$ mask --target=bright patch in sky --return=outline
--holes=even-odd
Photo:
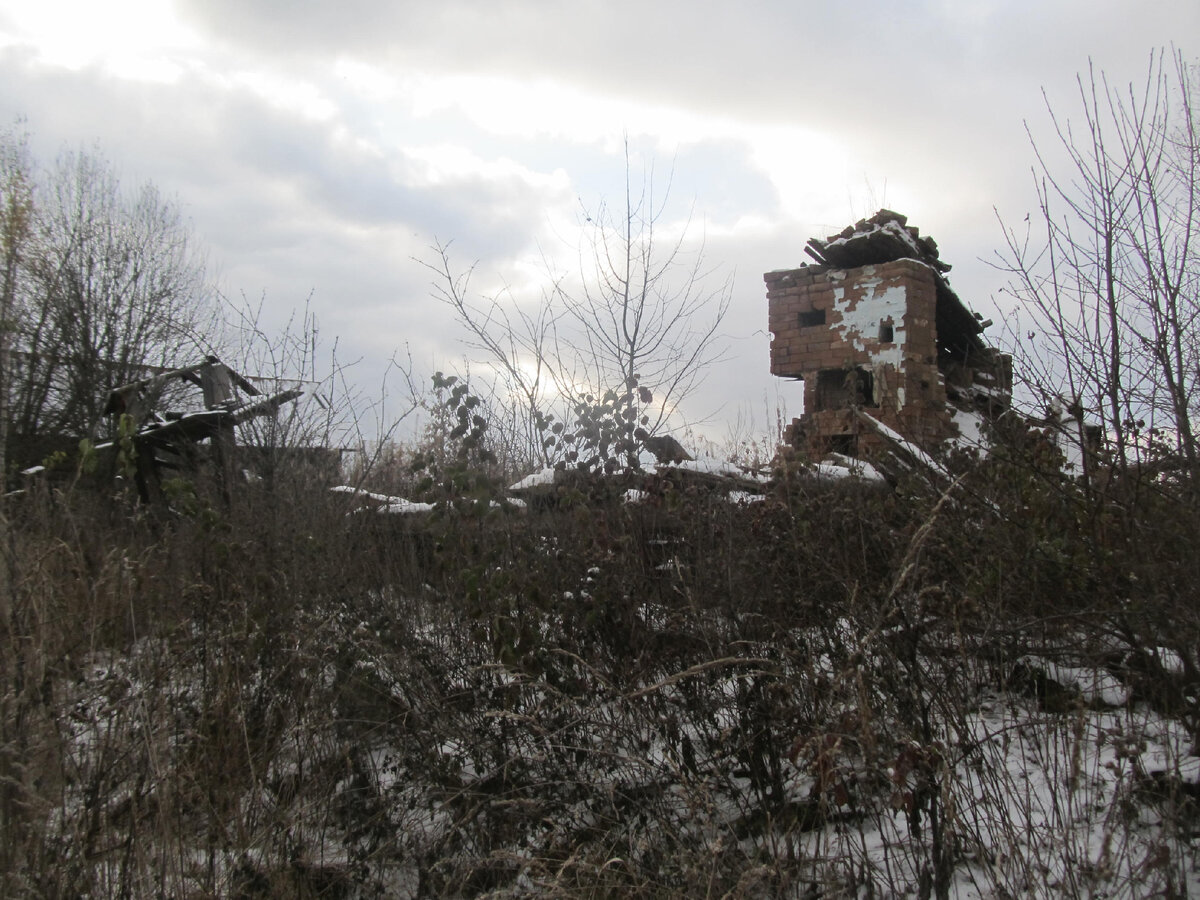
[[[315,83],[266,71],[244,70],[234,75],[232,81],[251,90],[274,108],[294,113],[307,120],[325,122],[335,119],[339,111],[337,105]]]
[[[549,174],[538,173],[510,159],[484,159],[466,147],[450,144],[440,144],[415,148],[407,148],[406,156],[420,162],[425,183],[434,185],[476,177],[491,180],[517,178],[542,188],[561,191],[567,188],[569,183],[565,172],[561,169]]]
[[[4,3],[3,20],[12,30],[0,37],[8,45],[28,44],[36,48],[39,59],[46,64],[77,70],[94,64],[117,76],[150,81],[169,81],[181,74],[182,68],[174,57],[198,50],[202,46],[198,36],[179,21],[170,2],[163,0],[109,0],[103,2],[75,2],[71,0],[38,0],[38,2]]]
[[[652,108],[635,106],[548,80],[526,81],[494,76],[452,75],[448,76],[417,76],[409,80],[407,87],[413,115],[428,116],[443,110],[458,110],[479,128],[492,134],[529,139],[550,137],[582,143],[605,141],[618,143],[622,130],[647,133],[673,131],[664,121],[655,129],[646,129],[646,120],[654,114]],[[660,111],[669,118],[670,111]]]
[[[747,148],[748,159],[768,177],[778,192],[784,216],[801,221],[837,222],[847,214],[848,198],[839,191],[829,192],[829,185],[844,185],[864,169],[844,143],[825,133],[798,125],[762,124],[595,94],[551,81],[530,82],[504,78],[461,75],[410,78],[405,86],[413,115],[423,117],[447,110],[457,111],[485,133],[529,140],[552,138],[572,143],[600,145],[609,154],[620,154],[623,135],[645,135],[653,141],[655,154],[669,161],[681,146],[709,141],[732,141]]]
[[[336,61],[333,68],[334,76],[339,79],[360,98],[377,103],[393,102],[399,91],[399,82],[394,76],[379,67],[360,60],[344,57]]]

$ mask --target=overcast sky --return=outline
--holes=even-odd
[[[485,293],[506,284],[518,297],[536,297],[547,281],[545,260],[562,272],[574,265],[587,209],[622,201],[627,136],[636,169],[653,168],[659,186],[672,171],[671,200],[660,228],[675,235],[691,216],[687,238],[732,285],[727,357],[681,412],[720,442],[740,419],[767,430],[782,396],[769,373],[763,272],[804,262],[803,246],[887,205],[938,241],[955,290],[975,309],[993,318],[1000,277],[983,262],[1002,243],[996,212],[1016,223],[1031,209],[1029,127],[1048,136],[1042,89],[1058,108],[1070,111],[1076,76],[1092,62],[1117,82],[1144,79],[1152,50],[1173,44],[1194,60],[1200,23],[1198,0],[862,0],[852,3],[746,0],[736,3],[662,0],[448,0],[405,2],[290,0],[0,0],[0,119],[25,118],[37,156],[49,161],[60,148],[98,145],[130,186],[148,179],[178,198],[208,253],[220,289],[229,296],[265,297],[268,317],[277,323],[309,298],[326,338],[338,335],[343,358],[361,358],[357,377],[370,386],[393,353],[407,344],[420,373],[457,366],[468,353],[448,313],[430,297],[430,273],[419,264],[435,241],[448,242],[459,265],[476,265],[473,287]],[[781,394],[791,413],[799,413],[798,391]]]

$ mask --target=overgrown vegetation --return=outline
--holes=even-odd
[[[477,502],[419,517],[348,514],[341,495],[249,485],[226,508],[194,492],[186,514],[131,509],[82,490],[37,492],[14,503],[5,558],[0,751],[0,868],[5,896],[520,896],[866,896],[1031,895],[1180,896],[1195,885],[1197,683],[1196,512],[1159,481],[1101,509],[1018,447],[966,468],[945,496],[781,478],[767,501],[747,506],[646,476],[644,504],[571,500],[523,512]]]
[[[1137,421],[1112,453],[1089,455],[1083,479],[1064,471],[1057,440],[1013,415],[996,424],[989,456],[955,455],[939,483],[822,482],[781,467],[759,503],[636,465],[637,444],[658,425],[654,393],[636,377],[644,343],[598,313],[643,314],[686,344],[710,347],[715,325],[696,331],[696,267],[675,295],[653,277],[671,269],[647,265],[650,242],[628,237],[656,216],[650,194],[628,195],[623,223],[602,292],[574,301],[564,314],[623,337],[606,352],[589,324],[593,358],[550,379],[600,385],[554,395],[566,406],[551,414],[539,368],[526,382],[517,356],[532,348],[544,362],[556,331],[550,308],[487,343],[495,303],[476,316],[443,256],[446,296],[507,376],[520,408],[492,410],[463,378],[435,375],[422,442],[362,462],[356,481],[427,502],[419,516],[353,510],[354,494],[329,492],[328,472],[289,449],[332,434],[333,415],[264,421],[256,450],[274,450],[268,474],[226,493],[199,476],[164,481],[166,504],[147,508],[94,467],[94,452],[56,458],[74,478],[32,482],[0,505],[0,892],[6,897],[857,897],[1180,897],[1200,891],[1195,835],[1200,831],[1200,528],[1187,383],[1152,404],[1161,445],[1142,447]],[[1071,403],[1079,420],[1085,399],[1109,400],[1106,425],[1139,412],[1155,369],[1143,363],[1134,381],[1106,381],[1105,347],[1118,375],[1134,366],[1103,326]],[[9,275],[54,245],[32,241],[28,173],[19,143],[0,162],[6,192],[0,231]],[[255,344],[265,361],[323,390],[334,381],[313,376],[316,330],[305,315],[299,337]],[[523,508],[505,501],[505,475],[534,461],[577,470],[560,489]],[[1194,322],[1180,315],[1183,288],[1169,295],[1161,341],[1139,333],[1155,361],[1193,360]],[[1045,314],[1067,298],[1018,258],[1013,273]],[[671,377],[651,378],[661,411],[691,383],[703,352]],[[4,309],[28,326],[38,292],[4,281]],[[1094,308],[1120,319],[1126,295],[1114,293]],[[109,184],[73,157],[87,188]],[[638,503],[610,488],[617,469]],[[1180,251],[1191,282],[1196,258]]]

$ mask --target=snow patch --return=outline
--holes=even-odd
[[[952,443],[964,448],[986,450],[990,447],[990,443],[985,435],[985,422],[983,417],[979,412],[967,411],[951,406],[951,421],[957,427],[959,434],[958,439],[952,439]]]
[[[867,481],[883,483],[887,480],[879,471],[868,462],[840,454],[832,454],[826,459],[814,465],[813,470],[818,477],[829,480],[836,480],[848,478],[855,478]]]
[[[675,468],[698,473],[721,476],[729,476],[744,479],[748,478],[766,483],[769,479],[760,473],[749,471],[733,463],[727,461],[709,457],[705,457],[697,460],[687,460],[677,463]]]
[[[517,491],[539,486],[554,484],[556,471],[554,468],[545,468],[538,472],[532,473],[509,487],[510,491]]]
[[[435,508],[433,504],[411,501],[404,498],[362,490],[351,486],[342,486],[330,487],[331,492],[350,494],[357,498],[361,497],[372,501],[377,512],[383,514],[409,514],[431,512]]]
[[[949,475],[940,464],[919,447],[903,437],[897,432],[878,419],[868,415],[862,414],[859,418],[868,423],[880,433],[906,452],[923,465],[944,478],[949,479]]]
[[[747,492],[748,491],[731,491],[727,496],[728,501],[737,505],[748,505],[754,503],[763,501],[765,499],[764,495]]]

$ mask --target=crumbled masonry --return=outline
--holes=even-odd
[[[1011,357],[988,346],[980,336],[988,324],[971,312],[950,287],[945,275],[951,266],[939,260],[937,244],[893,211],[884,210],[825,240],[810,239],[806,251],[818,264],[766,273],[772,374],[805,381],[804,415],[794,420],[784,436],[787,443],[816,460],[835,453],[869,458],[890,447],[889,434],[894,433],[924,451],[935,451],[949,440],[964,438],[958,420],[962,411],[991,418],[1010,408],[1012,384]],[[861,418],[865,414],[885,427],[875,428]]]

